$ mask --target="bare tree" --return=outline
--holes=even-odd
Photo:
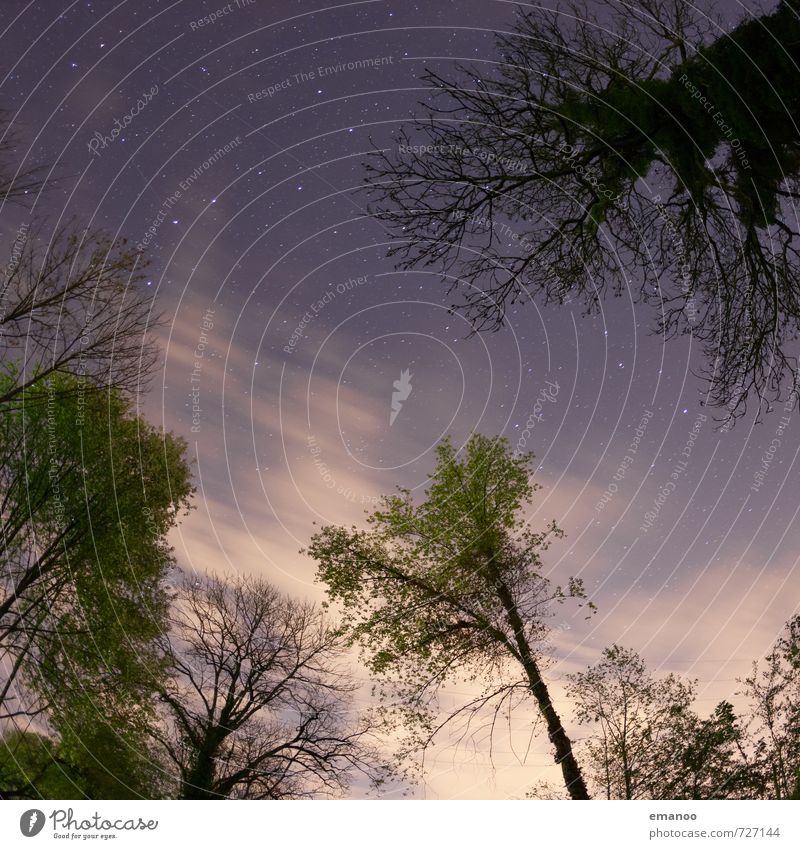
[[[132,394],[144,389],[157,361],[157,348],[149,331],[160,322],[153,312],[152,295],[143,284],[141,253],[127,248],[124,240],[113,241],[99,232],[81,232],[72,225],[57,232],[46,246],[35,231],[25,231],[0,282],[0,355],[8,362],[7,371],[15,379],[4,385],[0,406],[15,402],[28,389],[27,403],[33,403],[32,388],[38,387],[43,397],[42,382],[53,373],[70,374],[77,378],[82,392],[110,386]]]
[[[800,31],[797,0],[783,0],[774,14],[746,22],[728,33],[713,16],[682,0],[599,0],[520,12],[513,32],[497,36],[497,60],[478,67],[457,66],[451,79],[429,70],[422,79],[432,88],[423,114],[397,134],[395,147],[375,151],[367,166],[374,212],[398,237],[392,252],[404,268],[428,264],[458,280],[459,297],[454,306],[467,314],[476,330],[498,328],[511,304],[538,295],[548,304],[579,298],[593,311],[605,293],[627,290],[659,307],[655,331],[671,336],[690,332],[704,350],[711,401],[733,419],[745,413],[749,396],[762,407],[781,398],[788,378],[793,398],[799,373],[791,345],[800,330],[798,230],[792,204],[800,197],[800,150],[796,108]]]
[[[243,577],[229,583],[213,577],[186,577],[178,590],[169,654],[173,676],[161,695],[168,714],[167,729],[158,735],[179,775],[181,797],[190,799],[253,798],[268,799],[334,796],[341,794],[356,776],[378,785],[389,775],[372,748],[368,726],[352,716],[352,696],[358,686],[343,667],[345,641],[320,610],[312,604],[292,600],[264,581]]]
[[[130,394],[145,389],[157,360],[157,347],[151,331],[163,321],[153,310],[153,293],[143,284],[146,262],[141,252],[129,248],[125,239],[112,239],[101,231],[86,229],[73,220],[49,233],[41,218],[27,213],[13,239],[8,260],[0,263],[0,352],[4,376],[15,378],[5,383],[0,394],[0,409],[18,400],[25,391],[28,405],[38,400],[31,390],[53,373],[78,377],[82,394],[109,386]],[[44,166],[23,170],[16,163],[16,151],[20,144],[13,131],[8,113],[0,111],[0,209],[7,204],[24,207],[45,188]]]

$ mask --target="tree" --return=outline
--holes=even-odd
[[[46,736],[30,731],[25,732],[13,730],[0,737],[0,799],[11,799],[48,798],[46,799],[75,798],[75,783],[57,757],[55,743]]]
[[[752,675],[744,681],[745,693],[751,700],[752,735],[755,741],[756,757],[761,776],[763,796],[774,799],[800,799],[800,616],[796,616],[787,623],[785,630],[766,659],[766,668],[761,668],[754,662]]]
[[[800,20],[798,0],[782,0],[774,13],[747,21],[730,31],[685,0],[598,1],[520,12],[513,32],[497,36],[497,60],[480,68],[458,65],[452,79],[428,70],[422,80],[432,88],[422,115],[400,130],[394,147],[375,151],[367,166],[374,213],[398,238],[391,252],[405,269],[420,263],[440,269],[462,293],[454,306],[464,311],[477,330],[498,328],[512,303],[536,296],[551,304],[577,298],[594,310],[606,292],[630,290],[639,301],[657,303],[657,332],[670,336],[689,332],[705,352],[710,401],[732,418],[745,414],[748,397],[756,397],[759,408],[781,398],[788,378],[793,399],[800,374],[790,348],[800,329],[798,231],[792,205],[800,196],[800,144],[797,129]]]
[[[320,609],[311,604],[292,600],[261,579],[239,578],[229,583],[209,576],[198,580],[188,575],[179,587],[168,650],[171,674],[161,693],[168,717],[166,731],[158,736],[177,772],[181,799],[249,798],[254,799],[308,798],[340,795],[357,775],[378,786],[388,775],[370,743],[368,725],[352,719],[352,695],[358,687],[343,668],[344,640]]]
[[[163,582],[174,561],[166,536],[188,505],[192,490],[184,440],[156,429],[134,413],[131,403],[116,391],[82,394],[75,378],[52,374],[35,394],[45,391],[46,401],[28,406],[23,391],[20,406],[5,409],[0,417],[0,554],[4,568],[0,585],[0,655],[7,671],[0,687],[0,719],[23,719],[48,710],[54,725],[92,724],[87,701],[94,705],[94,716],[132,716],[146,704],[161,662],[154,640],[164,631],[169,603]],[[16,379],[0,378],[0,392]]]
[[[112,240],[100,232],[81,231],[73,225],[56,232],[46,246],[32,228],[21,231],[0,284],[0,352],[8,366],[4,367],[6,379],[0,397],[0,408],[21,403],[21,394],[26,391],[28,404],[35,403],[34,389],[45,399],[44,381],[50,376],[72,375],[77,380],[58,383],[59,391],[89,392],[110,387],[132,395],[144,389],[157,361],[157,347],[148,332],[159,324],[160,319],[153,311],[152,298],[144,283],[142,254],[127,247],[125,240]]]
[[[18,227],[7,262],[0,263],[0,371],[15,380],[5,380],[0,400],[0,409],[19,402],[24,391],[29,405],[33,403],[35,386],[44,399],[43,381],[51,375],[73,375],[79,383],[61,383],[61,388],[78,386],[82,394],[110,387],[131,394],[144,390],[158,359],[158,350],[151,333],[163,320],[154,312],[152,295],[143,284],[146,262],[142,254],[127,247],[126,239],[112,239],[101,231],[84,228],[72,221],[47,233],[41,219],[31,216]],[[17,142],[10,127],[9,114],[0,111],[0,205],[28,206],[28,202],[46,188],[44,165],[23,171],[15,162]]]
[[[113,727],[101,719],[92,726],[81,729],[81,739],[64,740],[31,731],[13,730],[0,737],[0,799],[112,799],[153,798],[163,794],[158,790],[165,785],[163,773],[147,747],[147,740],[137,739],[132,747],[119,727]]]
[[[503,707],[524,696],[533,697],[544,720],[566,788],[573,799],[589,798],[583,777],[542,673],[546,660],[547,617],[552,604],[585,597],[581,582],[570,577],[567,589],[552,586],[542,572],[541,552],[564,533],[553,522],[542,532],[532,531],[522,512],[539,486],[529,480],[532,455],[512,454],[507,440],[474,434],[459,453],[447,439],[437,447],[438,462],[423,504],[415,504],[408,489],[384,498],[381,507],[369,516],[370,530],[327,526],[315,534],[307,552],[319,562],[319,578],[326,584],[330,601],[342,604],[345,626],[353,641],[360,644],[372,673],[386,685],[379,692],[392,715],[412,731],[412,745],[424,749],[443,726],[464,714],[470,716],[494,703],[494,721]],[[457,675],[489,682],[483,694],[436,725],[436,695],[443,684]]]
[[[21,796],[125,798],[157,793],[163,781],[145,732],[154,717],[152,697],[165,665],[155,640],[165,631],[168,602],[163,580],[174,561],[166,537],[192,493],[184,440],[158,431],[135,414],[128,397],[144,389],[158,356],[148,330],[159,323],[142,280],[143,258],[120,241],[70,223],[44,238],[44,227],[32,217],[20,225],[0,277],[0,559],[0,651],[4,672],[0,682],[0,712],[7,758],[0,756],[0,794]],[[6,115],[0,115],[0,203],[23,204],[44,188],[44,167],[23,171],[13,163],[14,144]]]
[[[578,721],[591,726],[596,733],[583,744],[592,780],[606,799],[699,799],[748,797],[752,789],[752,775],[744,754],[744,735],[730,704],[722,701],[709,718],[701,720],[693,710],[696,682],[684,681],[673,674],[655,678],[637,652],[614,645],[604,650],[600,662],[571,677],[568,692],[575,704]]]

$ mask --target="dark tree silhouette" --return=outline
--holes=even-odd
[[[0,395],[0,408],[19,402],[22,391],[26,391],[29,405],[36,400],[32,390],[37,387],[42,398],[47,396],[42,383],[50,374],[71,375],[78,381],[68,385],[84,393],[110,387],[132,394],[144,391],[158,359],[158,348],[150,331],[161,321],[153,311],[152,295],[143,284],[142,255],[128,248],[124,240],[112,241],[100,232],[83,232],[73,225],[58,232],[45,244],[34,229],[22,231],[0,283],[0,356],[10,364],[6,372],[15,379],[6,382]]]
[[[0,359],[4,363],[3,373],[15,379],[5,382],[0,393],[0,409],[19,402],[21,393],[27,391],[26,402],[30,405],[37,400],[31,390],[37,386],[44,399],[43,381],[51,374],[70,375],[79,379],[81,394],[110,387],[131,394],[144,391],[158,359],[158,350],[152,331],[163,323],[163,317],[154,311],[153,294],[143,283],[147,261],[141,252],[129,248],[125,239],[112,239],[101,231],[88,229],[73,220],[49,232],[41,217],[26,210],[10,246],[9,258],[0,263]],[[0,206],[26,207],[54,182],[45,185],[45,166],[22,170],[16,163],[16,150],[19,144],[12,131],[8,114],[0,111]]]
[[[744,694],[751,699],[751,725],[749,732],[754,740],[762,785],[762,795],[766,798],[800,800],[800,615],[792,618],[766,658],[765,666],[754,663],[752,675],[744,681]]]
[[[686,0],[595,1],[520,12],[513,32],[498,35],[497,61],[457,69],[450,79],[430,70],[422,78],[432,88],[424,114],[399,131],[394,149],[377,150],[368,162],[368,190],[374,199],[373,212],[397,237],[392,252],[406,269],[421,263],[455,276],[460,294],[455,306],[465,312],[477,330],[498,328],[512,302],[538,296],[550,304],[580,298],[592,311],[605,293],[632,290],[635,298],[657,305],[656,330],[668,336],[690,332],[703,349],[710,400],[730,421],[746,413],[748,398],[757,400],[759,413],[787,392],[796,398],[798,369],[792,346],[800,328],[798,228],[793,209],[800,192],[799,80],[800,37],[799,0],[783,0],[772,14],[746,21],[730,32]]]
[[[308,798],[340,795],[357,775],[378,785],[389,775],[371,746],[369,726],[353,719],[351,696],[358,687],[343,667],[344,639],[316,606],[290,599],[262,580],[241,578],[229,583],[212,577],[198,579],[188,575],[178,590],[169,654],[172,674],[160,697],[167,708],[167,730],[158,736],[178,774],[181,799],[249,798],[254,799]]]
[[[754,769],[746,754],[745,734],[730,704],[722,701],[709,718],[701,719],[695,711],[696,682],[684,680],[673,674],[657,677],[648,670],[644,661],[636,652],[615,645],[604,650],[601,660],[583,672],[571,676],[568,692],[575,705],[578,720],[594,732],[582,746],[594,786],[606,799],[693,799],[750,798],[757,793]]]

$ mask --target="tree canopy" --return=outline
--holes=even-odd
[[[77,379],[54,373],[35,391],[35,402],[28,406],[24,391],[17,406],[4,408],[0,421],[0,533],[3,573],[0,583],[0,653],[6,670],[0,688],[0,718],[25,731],[34,718],[60,736],[60,754],[85,764],[88,750],[97,766],[107,752],[107,770],[124,763],[120,750],[136,748],[152,718],[151,693],[165,666],[155,641],[166,629],[169,598],[163,581],[175,561],[166,536],[188,504],[193,488],[183,440],[153,427],[135,414],[132,404],[117,391],[81,393]],[[0,380],[0,387],[14,383],[14,376]]]
[[[593,783],[604,797],[610,799],[701,799],[751,797],[756,791],[752,768],[745,755],[745,734],[731,704],[723,700],[708,719],[701,719],[694,710],[697,684],[672,674],[655,677],[636,652],[615,645],[604,650],[600,661],[583,672],[573,675],[567,691],[574,703],[578,720],[594,732],[585,742],[583,748]]]
[[[186,575],[177,594],[167,652],[170,673],[159,694],[166,709],[164,730],[155,732],[178,778],[180,799],[248,798],[253,799],[314,798],[339,795],[357,778],[372,786],[380,786],[390,775],[375,750],[369,725],[353,715],[352,697],[358,686],[344,667],[345,640],[320,609],[311,604],[293,600],[263,580],[239,577],[230,581]]]
[[[498,34],[496,60],[459,67],[450,75],[428,70],[423,77],[431,92],[418,117],[402,127],[391,146],[376,151],[367,164],[373,212],[397,237],[391,252],[405,269],[425,264],[439,269],[459,292],[455,307],[464,311],[476,330],[497,328],[512,303],[540,296],[548,304],[582,299],[589,311],[596,309],[606,292],[626,292],[656,308],[655,330],[667,336],[690,333],[704,351],[709,400],[730,420],[745,414],[749,397],[761,408],[784,396],[797,397],[798,368],[793,343],[800,329],[798,230],[792,204],[799,198],[800,156],[797,85],[800,31],[797,0],[782,0],[772,14],[745,21],[729,32],[707,11],[682,0],[599,1],[520,11],[512,32]]]
[[[800,615],[791,619],[762,664],[754,663],[752,673],[744,682],[743,694],[750,699],[751,722],[749,732],[755,741],[756,759],[761,779],[763,798],[800,800]]]
[[[542,674],[547,658],[548,619],[552,606],[573,599],[589,607],[580,581],[570,577],[564,586],[553,586],[545,575],[541,555],[562,532],[553,521],[543,531],[532,530],[523,513],[538,485],[530,480],[532,455],[515,455],[507,440],[474,434],[459,452],[448,439],[437,447],[438,460],[423,501],[416,504],[409,489],[384,498],[381,506],[368,517],[369,530],[326,525],[314,536],[307,552],[319,563],[319,578],[326,585],[330,600],[342,608],[344,627],[363,652],[371,671],[382,684],[378,691],[388,720],[411,731],[406,750],[425,749],[444,725],[491,706],[495,720],[504,708],[532,696],[543,719],[568,791],[573,798],[588,798],[585,782]],[[440,722],[436,696],[442,684],[457,677],[486,684],[483,693]]]

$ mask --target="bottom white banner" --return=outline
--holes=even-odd
[[[373,801],[220,802],[168,801],[10,801],[0,802],[0,847],[30,847],[42,842],[111,842],[119,846],[186,847],[229,847],[255,840],[259,846],[316,847],[330,843],[350,849],[422,849],[440,842],[459,847],[495,847],[503,841],[522,841],[522,845],[540,847],[610,846],[619,849],[648,846],[789,847],[800,847],[800,802],[750,801],[659,802],[479,801]]]

